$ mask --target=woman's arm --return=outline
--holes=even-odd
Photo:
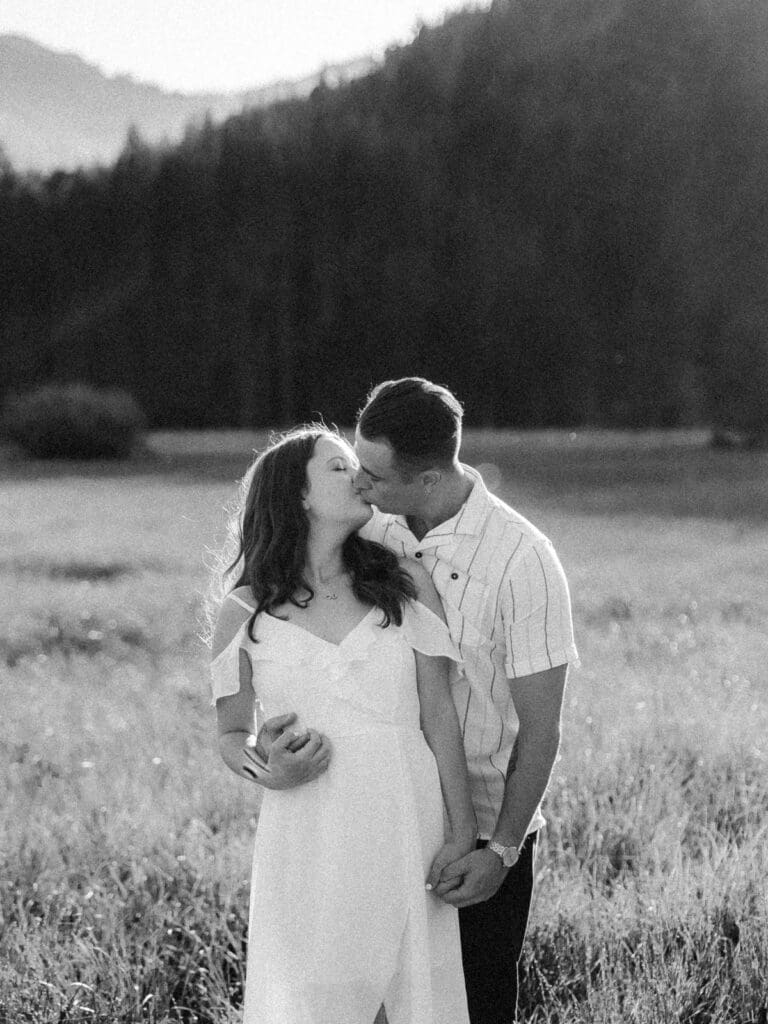
[[[443,797],[450,825],[452,842],[474,849],[476,836],[476,820],[471,800],[466,760],[457,716],[449,688],[447,659],[432,657],[416,652],[416,657],[422,731],[437,763]]]
[[[286,789],[311,780],[327,768],[330,756],[330,746],[327,740],[313,729],[299,735],[287,728],[295,719],[295,715],[284,716],[269,722],[278,734],[271,744],[267,758],[257,748],[256,695],[252,682],[253,668],[245,650],[239,650],[239,689],[237,693],[221,697],[216,702],[219,750],[224,761],[236,775],[270,789]],[[214,657],[226,648],[242,625],[249,617],[248,611],[235,603],[224,601],[214,635],[212,653]]]
[[[476,833],[476,820],[471,800],[466,760],[458,719],[448,683],[448,659],[428,656],[415,651],[422,730],[437,762],[443,796],[451,831],[450,841],[438,857],[430,876],[431,880],[437,865],[441,868],[455,859],[457,846],[467,852],[475,847]],[[420,566],[409,563],[408,568],[417,587],[417,599],[444,621],[443,606],[427,572]]]

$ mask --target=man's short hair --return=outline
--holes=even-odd
[[[419,472],[435,465],[445,466],[454,462],[460,446],[463,409],[456,397],[446,388],[419,377],[409,377],[380,383],[369,394],[365,405],[358,415],[358,428],[362,436],[368,440],[385,439],[392,447],[398,467],[408,473]]]

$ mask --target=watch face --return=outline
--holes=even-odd
[[[517,861],[519,857],[519,851],[517,847],[513,846],[505,847],[501,844],[497,842],[491,842],[488,847],[501,858],[502,864],[506,867],[512,867]]]

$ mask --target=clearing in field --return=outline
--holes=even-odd
[[[468,433],[463,459],[480,468],[491,487],[551,536],[570,579],[582,666],[568,680],[562,752],[550,788],[521,993],[523,1020],[564,1024],[765,1022],[768,1013],[767,790],[768,722],[768,455],[709,451],[698,434]],[[0,524],[3,807],[0,813],[0,1022],[236,1022],[241,998],[251,845],[258,814],[258,790],[232,777],[218,757],[208,691],[201,607],[207,579],[205,551],[222,539],[225,505],[261,436],[156,435],[156,458],[122,466],[4,464]]]

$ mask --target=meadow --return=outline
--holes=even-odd
[[[464,460],[482,467],[489,485],[552,537],[570,579],[581,666],[570,674],[565,704],[563,745],[547,798],[535,900],[523,968],[520,1017],[536,1024],[768,1024],[768,454],[712,451],[702,433],[477,433],[466,437]],[[0,646],[2,807],[0,811],[0,1023],[234,1024],[240,1018],[251,848],[258,815],[258,789],[233,777],[218,757],[201,629],[209,550],[223,540],[224,508],[261,435],[153,435],[148,454],[123,465],[0,463]]]

